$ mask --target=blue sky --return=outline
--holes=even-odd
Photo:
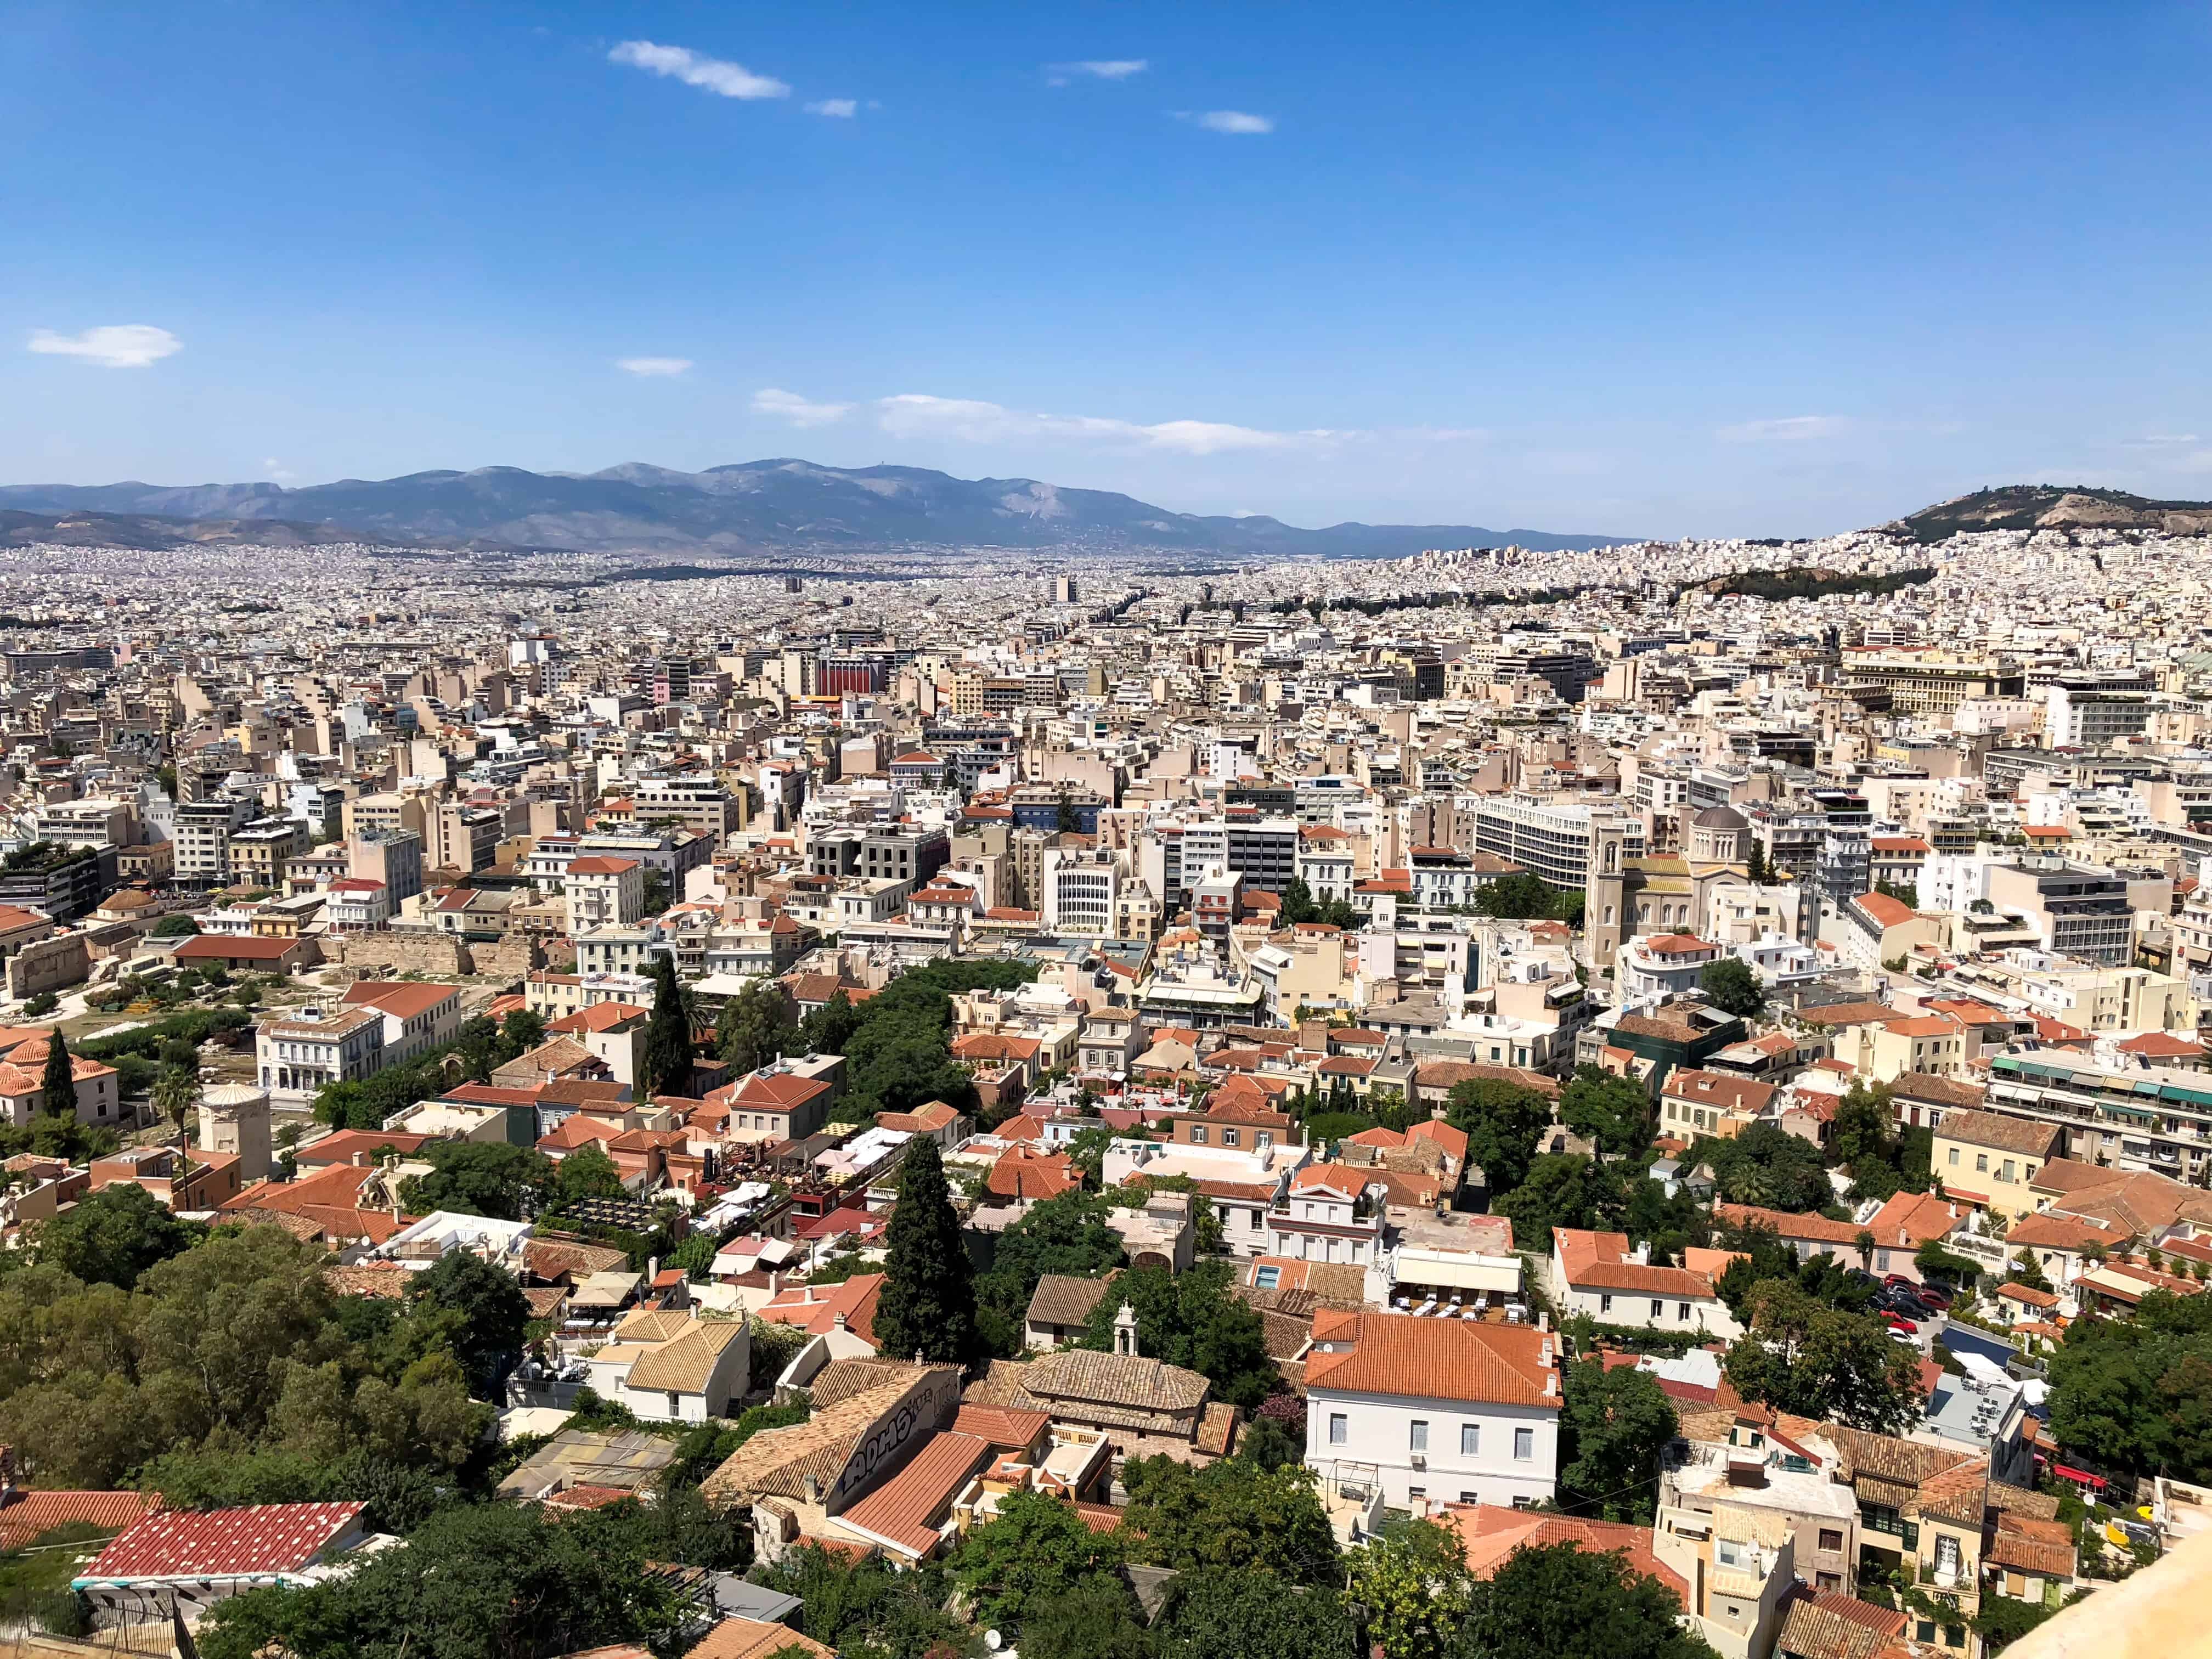
[[[689,469],[782,453],[1120,489],[1182,510],[1632,533],[1807,534],[1858,526],[1983,484],[2037,478],[2212,497],[2212,4],[994,5],[100,5],[18,0],[0,14],[11,108],[0,130],[0,471],[9,482],[313,480],[495,464],[585,471],[632,459]]]

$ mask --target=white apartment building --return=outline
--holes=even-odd
[[[1364,1501],[1379,1493],[1382,1504],[1425,1515],[1442,1504],[1486,1503],[1527,1510],[1553,1497],[1556,1479],[1562,1357],[1555,1335],[1525,1326],[1489,1324],[1459,1318],[1323,1310],[1317,1313],[1307,1364],[1308,1432],[1306,1460],[1328,1497]]]
[[[325,1010],[311,1005],[288,1017],[266,1020],[256,1029],[256,1050],[260,1086],[270,1092],[273,1104],[304,1107],[325,1084],[365,1079],[384,1066],[386,1015],[375,1006]]]
[[[563,875],[569,934],[580,935],[602,927],[631,928],[642,920],[644,913],[644,867],[636,860],[624,858],[590,855],[570,858]]]
[[[1378,1261],[1383,1231],[1382,1203],[1370,1204],[1364,1218],[1356,1214],[1366,1187],[1357,1171],[1340,1164],[1312,1165],[1294,1171],[1283,1197],[1271,1208],[1267,1219],[1269,1239],[1268,1254],[1291,1259],[1368,1267]]]

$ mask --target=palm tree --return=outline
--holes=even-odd
[[[172,1066],[164,1071],[154,1087],[153,1098],[156,1106],[170,1120],[179,1133],[180,1150],[185,1146],[185,1125],[198,1103],[201,1085],[195,1070],[180,1066]]]
[[[1861,1258],[1863,1270],[1870,1270],[1871,1261],[1877,1241],[1870,1231],[1861,1229],[1856,1235],[1854,1243]]]

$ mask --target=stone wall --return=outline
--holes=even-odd
[[[25,945],[6,961],[6,993],[13,1000],[21,1000],[50,991],[58,991],[86,981],[90,970],[90,958],[85,934],[75,932]]]
[[[469,946],[453,936],[424,933],[375,932],[327,936],[325,945],[332,958],[358,974],[374,969],[395,975],[410,972],[440,975],[465,975],[475,971]]]

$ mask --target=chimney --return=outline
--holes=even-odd
[[[833,1327],[839,1331],[847,1331],[849,1328],[848,1316],[842,1310],[833,1316]]]
[[[772,1298],[780,1292],[781,1273],[780,1270],[772,1270],[769,1275],[769,1286]]]
[[[805,1501],[810,1504],[818,1504],[820,1495],[818,1480],[815,1474],[810,1472],[804,1477],[803,1490]]]

